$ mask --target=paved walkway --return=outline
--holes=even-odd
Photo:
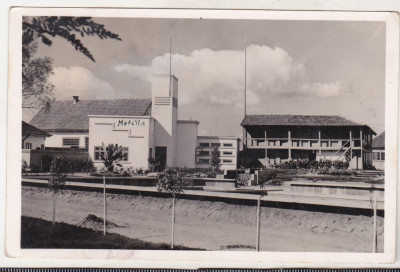
[[[262,202],[297,203],[312,205],[329,206],[365,209],[372,209],[372,204],[370,198],[364,198],[351,196],[334,196],[320,195],[320,196],[301,194],[289,194],[276,187],[278,186],[266,186],[264,190],[268,191],[268,195],[260,197]],[[248,200],[257,200],[260,195],[253,194],[218,191],[202,190],[185,190],[184,194],[187,195],[211,197],[220,198],[226,198]],[[154,192],[158,192],[156,187],[133,186],[125,185],[115,185],[109,184],[105,186],[108,189],[126,191]],[[99,189],[103,189],[103,184],[93,183],[71,182],[67,181],[65,185],[67,187],[77,187]],[[47,180],[43,180],[22,178],[23,185],[35,184],[42,185],[47,184]],[[384,201],[378,199],[377,204],[377,210],[384,210]]]

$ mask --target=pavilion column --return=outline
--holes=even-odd
[[[364,159],[363,154],[364,156],[363,151],[363,133],[361,128],[360,130],[360,139],[361,155],[361,168],[363,171],[364,167]]]
[[[267,164],[268,156],[268,148],[267,135],[267,131],[265,130],[264,140],[265,146],[265,158]]]
[[[353,147],[354,146],[352,138],[352,132],[350,128],[349,133],[350,147]]]
[[[319,155],[319,160],[321,160],[322,155],[321,144],[322,146],[321,141],[321,132],[319,129],[318,134],[318,141]]]
[[[289,146],[288,151],[288,159],[290,160],[292,159],[291,152],[292,143],[291,138],[291,132],[292,131],[288,130],[288,142]]]

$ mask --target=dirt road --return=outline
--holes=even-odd
[[[265,251],[277,251],[370,252],[372,248],[372,234],[373,222],[372,217],[324,213],[263,207],[261,211],[261,235],[260,250]],[[209,250],[255,250],[256,232],[256,207],[230,204],[219,202],[177,199],[176,207],[175,243],[191,247],[203,248]],[[160,242],[169,243],[171,238],[171,199],[166,198],[146,197],[126,195],[107,194],[108,220],[120,226],[108,230],[128,237],[153,242]],[[57,206],[56,221],[77,225],[83,221],[88,214],[93,214],[99,217],[103,217],[103,197],[102,193],[65,190],[62,194],[57,196]],[[30,187],[22,187],[22,215],[52,220],[52,208],[53,194],[46,189]],[[383,252],[383,218],[378,217],[378,251]]]

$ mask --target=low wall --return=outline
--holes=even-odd
[[[384,170],[385,166],[385,161],[373,161],[372,163],[372,167],[373,166],[378,170]]]
[[[157,182],[157,179],[153,177],[142,176],[132,177],[126,177],[106,176],[106,184],[122,185],[141,186],[155,186]],[[97,184],[103,184],[103,176],[74,177],[69,177],[67,176],[66,180],[70,182],[92,183]],[[40,175],[42,176],[22,176],[25,178],[42,180],[46,180],[50,179],[50,175],[48,176]]]
[[[234,179],[224,179],[208,178],[204,178],[206,190],[207,188],[224,189],[235,189],[237,186],[237,181]]]
[[[322,183],[318,183],[314,184],[305,182],[287,183],[283,191],[289,191],[293,193],[302,193],[316,195],[335,195],[339,196],[343,195],[364,196],[370,196],[371,189],[372,185],[366,184],[353,185],[349,184],[338,184],[334,183],[330,184]],[[374,185],[373,189],[377,195],[377,199],[384,199],[384,187],[379,185]]]
[[[22,161],[25,161],[30,168],[31,156],[31,150],[29,149],[22,149]]]
[[[74,169],[88,160],[89,158],[87,150],[77,149],[78,150],[72,149],[67,150],[63,149],[64,150],[31,150],[30,163],[30,167],[33,172],[49,172],[50,170],[51,161],[57,156],[60,155],[64,156],[71,164],[72,169]]]

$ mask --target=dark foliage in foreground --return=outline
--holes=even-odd
[[[118,234],[108,233],[104,237],[102,232],[63,223],[55,223],[53,226],[51,222],[42,219],[27,217],[23,216],[21,220],[21,248],[52,248],[75,249],[133,249],[156,250],[170,250],[170,245],[163,243],[152,243],[136,239],[132,239]],[[202,250],[195,248],[190,248],[178,245],[173,249],[178,250]]]
[[[75,47],[75,49],[83,54],[95,63],[93,55],[90,52],[83,44],[79,37],[92,36],[96,36],[101,39],[110,39],[121,40],[119,35],[107,30],[104,25],[94,22],[91,17],[75,17],[39,16],[37,17],[25,17],[22,25],[23,35],[23,44],[28,44],[37,39],[41,40],[45,45],[51,46],[54,38],[59,37],[65,40]]]

